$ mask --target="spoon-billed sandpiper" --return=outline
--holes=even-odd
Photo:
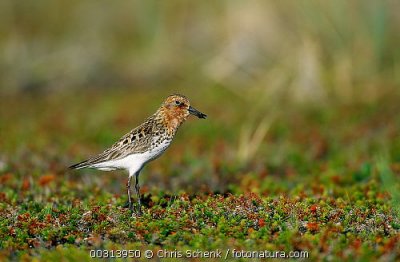
[[[139,174],[145,164],[159,157],[170,145],[179,127],[187,118],[191,114],[201,118],[206,118],[206,115],[200,112],[191,106],[189,100],[183,95],[176,94],[168,96],[158,110],[143,123],[125,135],[118,141],[102,153],[77,164],[70,166],[71,169],[93,168],[105,171],[109,171],[119,169],[124,169],[129,172],[129,176],[127,184],[127,190],[129,205],[129,209],[133,211],[130,186],[132,177],[135,176],[135,186],[138,202],[138,214],[141,215],[141,205],[139,181]]]

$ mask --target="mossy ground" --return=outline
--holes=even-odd
[[[308,251],[311,260],[368,260],[380,258],[391,260],[400,259],[400,220],[398,214],[400,162],[400,131],[399,105],[395,96],[372,104],[336,105],[314,108],[299,106],[278,113],[256,154],[244,163],[237,160],[238,139],[246,114],[230,95],[208,92],[207,99],[194,96],[191,100],[195,107],[209,115],[208,120],[191,119],[182,127],[170,149],[159,159],[148,165],[140,176],[144,201],[144,214],[140,217],[133,216],[123,205],[126,201],[125,186],[127,175],[122,172],[104,172],[91,170],[67,171],[67,166],[102,150],[153,112],[165,95],[154,93],[136,95],[134,91],[125,90],[116,92],[87,92],[80,96],[64,94],[37,96],[10,97],[3,102],[1,117],[0,229],[0,259],[49,261],[68,260],[90,261],[89,249],[119,250],[201,250],[257,250]]]

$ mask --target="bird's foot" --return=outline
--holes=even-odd
[[[130,210],[133,215],[134,213],[134,215],[139,217],[143,215],[142,209],[141,206],[138,206],[136,209],[133,204],[131,207],[129,201],[128,201],[121,207],[126,208]]]
[[[131,213],[131,216],[134,217],[140,217],[144,214],[143,213],[141,210],[137,209],[138,210],[134,209],[130,209]]]
[[[141,206],[138,206],[137,211],[136,212],[137,216],[142,216],[143,214]]]
[[[133,206],[131,201],[128,200],[122,207],[125,208],[130,208],[128,209],[133,210]]]

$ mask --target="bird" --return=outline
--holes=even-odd
[[[138,216],[142,214],[141,199],[139,181],[139,175],[144,166],[149,162],[159,157],[170,145],[177,132],[178,128],[186,121],[189,115],[193,115],[201,119],[205,119],[207,115],[192,107],[189,100],[186,96],[179,94],[172,94],[166,98],[156,112],[145,120],[142,124],[133,129],[108,148],[101,153],[69,167],[71,169],[93,168],[103,171],[110,171],[119,169],[128,170],[127,192],[130,211],[134,212],[131,196],[131,181],[133,176],[135,176],[135,189],[137,197],[138,208],[137,212]]]

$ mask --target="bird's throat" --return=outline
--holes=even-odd
[[[186,119],[186,117],[180,114],[178,114],[174,112],[165,112],[163,122],[166,127],[168,131],[168,134],[173,135],[174,135],[179,127]]]

